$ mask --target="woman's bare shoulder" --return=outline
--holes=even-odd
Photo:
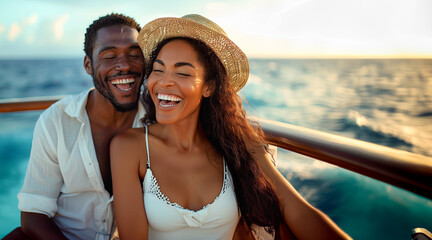
[[[131,128],[121,133],[117,134],[114,138],[119,138],[122,140],[128,141],[132,141],[145,136],[145,129],[143,128]]]
[[[126,149],[136,148],[136,145],[141,145],[146,142],[145,141],[145,129],[143,128],[131,128],[113,137],[113,138],[110,145],[111,149],[113,148],[117,148]]]
[[[117,135],[113,138],[110,144],[110,149],[111,167],[113,172],[117,171],[121,172],[123,170],[128,169],[131,171],[136,170],[137,168],[141,170],[140,166],[145,162],[146,151],[145,144],[145,129],[141,128],[132,128],[134,129],[129,129],[124,132]],[[124,160],[127,159],[127,161]]]

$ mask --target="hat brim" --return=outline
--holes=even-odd
[[[153,51],[155,50],[159,43],[166,39],[177,37],[184,37],[199,40],[208,45],[216,54],[225,68],[228,77],[232,85],[236,91],[240,90],[247,82],[249,75],[249,63],[247,57],[240,48],[225,35],[192,20],[180,18],[167,17],[169,18],[161,18],[151,21],[142,28],[137,39],[138,43],[142,50],[146,64],[150,63],[150,58]]]

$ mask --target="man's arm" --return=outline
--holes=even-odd
[[[32,239],[57,240],[65,240],[67,239],[62,233],[58,226],[47,216],[43,214],[26,212],[21,212],[21,227],[23,232]]]
[[[23,187],[18,195],[19,202],[18,206],[21,212],[21,219],[22,231],[33,239],[67,239],[61,232],[58,226],[54,223],[50,217],[54,216],[57,210],[57,197],[59,196],[61,187],[63,184],[63,179],[58,162],[56,145],[57,137],[55,126],[51,120],[54,117],[47,117],[46,112],[37,121],[34,131],[31,152]]]

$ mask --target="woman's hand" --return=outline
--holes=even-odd
[[[342,239],[353,239],[342,230],[326,215],[308,203],[283,176],[277,169],[271,160],[264,147],[257,147],[254,152],[253,156],[266,174],[275,185],[280,201],[282,213],[284,217],[285,222],[297,239],[327,239],[331,240]]]

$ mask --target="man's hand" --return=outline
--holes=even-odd
[[[68,240],[62,233],[58,226],[46,215],[37,213],[21,212],[21,227],[23,232],[32,239],[57,240]]]

